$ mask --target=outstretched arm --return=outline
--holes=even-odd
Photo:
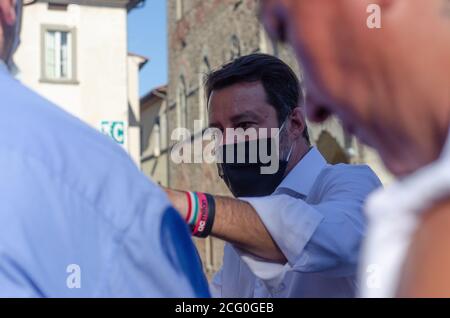
[[[249,203],[237,199],[215,196],[216,214],[214,225],[212,231],[212,235],[230,243],[256,256],[272,261],[280,263],[286,263],[286,258],[274,241],[255,210]],[[179,211],[183,218],[186,218],[188,207],[185,193],[168,189],[166,189],[167,194],[174,205]]]
[[[330,170],[322,179],[323,187],[321,200],[315,205],[286,194],[275,195],[266,197],[235,199],[216,196],[215,222],[211,234],[232,244],[246,254],[257,256],[265,261],[284,265],[287,263],[304,272],[326,272],[330,275],[340,276],[354,274],[358,258],[358,253],[365,226],[365,220],[362,208],[368,194],[380,185],[379,181],[369,168],[363,166]],[[173,204],[186,220],[190,199],[185,192],[166,190]],[[352,173],[348,173],[350,168]]]

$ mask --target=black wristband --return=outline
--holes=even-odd
[[[203,231],[197,235],[197,236],[201,238],[205,238],[209,236],[211,234],[214,223],[215,217],[215,200],[213,196],[209,194],[205,194],[208,204],[208,216],[205,227],[204,231]]]

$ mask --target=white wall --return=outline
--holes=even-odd
[[[127,10],[123,8],[113,8],[89,6],[69,5],[67,11],[60,11],[48,10],[47,3],[38,3],[25,7],[24,12],[21,40],[21,45],[15,57],[15,61],[19,69],[19,78],[22,82],[50,100],[94,127],[100,130],[100,121],[107,120],[128,121],[128,82],[127,47]],[[76,29],[76,69],[78,84],[51,84],[41,82],[41,25],[57,25]],[[127,137],[123,148],[128,149]]]

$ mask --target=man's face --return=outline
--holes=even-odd
[[[382,70],[376,67],[378,62],[375,55],[374,43],[378,42],[379,31],[373,31],[367,27],[367,7],[371,1],[361,0],[261,0],[261,20],[269,34],[275,39],[285,41],[291,44],[303,69],[307,94],[307,114],[311,121],[321,122],[333,113],[341,119],[345,129],[358,137],[364,142],[378,149],[387,164],[390,160],[391,149],[386,147],[386,127],[390,126],[389,106],[382,98],[380,83]]]
[[[210,97],[208,109],[209,109],[209,120],[211,128],[216,128],[222,131],[223,135],[222,143],[227,144],[243,141],[245,140],[227,140],[227,128],[244,130],[264,128],[268,129],[268,137],[270,134],[270,129],[275,128],[279,128],[278,116],[274,107],[267,103],[265,91],[263,85],[259,82],[253,83],[241,83],[233,85],[223,89],[213,91]],[[256,136],[251,137],[245,139],[255,139]]]

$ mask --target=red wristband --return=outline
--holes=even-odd
[[[196,193],[199,203],[199,216],[195,225],[193,233],[194,236],[200,234],[198,233],[202,233],[205,229],[208,218],[209,210],[208,201],[206,195],[203,193]]]
[[[191,219],[192,209],[192,205],[191,198],[189,192],[185,192],[185,193],[187,197],[188,205],[188,209],[185,221],[188,223],[189,223],[190,217]]]

